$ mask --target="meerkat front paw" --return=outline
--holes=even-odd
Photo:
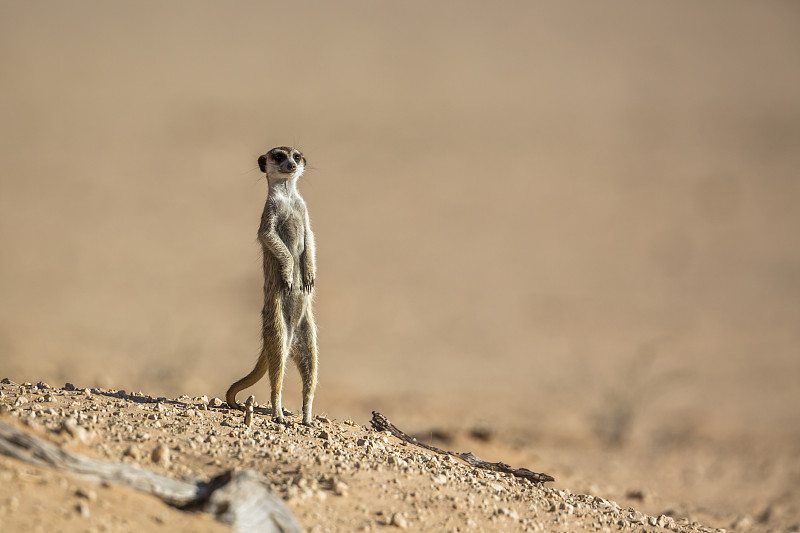
[[[315,279],[313,274],[305,273],[304,277],[302,290],[309,293],[313,290]]]
[[[283,271],[282,276],[282,280],[284,284],[284,289],[289,293],[291,293],[293,288],[293,271],[288,269]]]

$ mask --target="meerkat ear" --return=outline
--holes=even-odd
[[[266,155],[261,155],[258,159],[258,163],[260,168],[262,172],[266,173],[266,161],[267,163]]]

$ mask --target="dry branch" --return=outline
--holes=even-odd
[[[452,456],[458,458],[475,467],[497,472],[507,473],[520,478],[540,483],[554,481],[553,477],[547,474],[534,472],[526,468],[512,468],[507,464],[500,462],[488,462],[481,459],[471,452],[460,453],[456,453],[441,449],[434,446],[423,443],[405,433],[392,424],[385,416],[373,410],[371,424],[376,431],[388,431],[397,438],[407,442],[440,454]]]
[[[214,514],[216,518],[240,533],[299,533],[301,529],[295,518],[280,498],[271,493],[265,478],[256,472],[247,470],[242,471],[230,470],[206,482],[186,482],[155,473],[137,466],[97,460],[68,451],[54,444],[4,423],[0,421],[0,453],[24,462],[40,466],[48,466],[100,482],[104,481],[124,485],[140,491],[155,495],[170,505],[185,509],[197,509]]]

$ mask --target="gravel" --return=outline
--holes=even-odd
[[[451,457],[435,455],[368,428],[319,416],[315,419],[324,429],[302,426],[299,415],[289,416],[290,424],[273,424],[266,409],[254,408],[248,428],[243,412],[229,409],[220,399],[207,397],[168,399],[104,389],[79,389],[70,384],[59,390],[42,384],[21,387],[8,380],[0,385],[0,412],[36,431],[80,443],[92,456],[141,463],[144,468],[165,468],[178,477],[208,479],[228,468],[256,469],[270,479],[273,487],[309,531],[320,524],[325,531],[357,531],[389,526],[401,529],[436,531],[647,531],[662,530],[682,532],[715,530],[668,515],[650,516],[597,496],[578,494],[501,474],[476,469]],[[96,504],[97,492],[80,492],[75,506],[80,517],[90,518],[89,503]]]

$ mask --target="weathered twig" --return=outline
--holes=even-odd
[[[217,519],[241,533],[299,533],[301,529],[295,518],[280,498],[272,494],[265,478],[256,472],[247,470],[242,471],[230,470],[206,482],[186,482],[167,477],[136,466],[98,460],[67,451],[54,444],[4,423],[0,421],[0,453],[22,461],[40,466],[49,466],[88,478],[98,482],[103,481],[125,485],[140,491],[155,495],[170,505],[187,509],[198,509],[214,514]]]
[[[512,468],[507,464],[500,462],[493,463],[485,461],[470,452],[460,453],[456,453],[441,449],[434,446],[423,443],[405,433],[392,424],[385,416],[373,410],[371,424],[376,431],[388,431],[396,437],[402,440],[440,454],[456,457],[475,467],[497,472],[507,473],[517,477],[540,483],[554,481],[553,477],[547,474],[534,472],[526,468]]]

